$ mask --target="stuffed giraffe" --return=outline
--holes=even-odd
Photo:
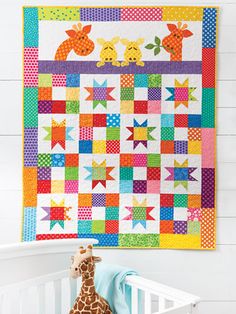
[[[72,49],[75,53],[80,56],[86,56],[90,54],[91,54],[94,49],[94,42],[90,39],[88,37],[89,32],[90,34],[91,29],[91,25],[87,25],[82,28],[82,24],[78,23],[77,25],[73,25],[73,29],[67,30],[66,32],[69,37],[69,38],[62,42],[58,48],[55,55],[55,60],[58,61],[63,61],[67,60],[67,58]]]
[[[183,39],[191,36],[194,34],[189,30],[187,29],[188,25],[187,24],[183,24],[183,26],[181,22],[177,22],[177,26],[174,24],[167,24],[167,26],[170,32],[171,33],[162,40],[162,45],[167,52],[170,53],[170,61],[182,61],[182,45]]]
[[[126,46],[126,48],[124,54],[124,60],[121,64],[121,66],[128,66],[130,62],[131,63],[136,63],[137,66],[144,66],[144,62],[142,60],[141,62],[142,54],[141,49],[138,47],[145,42],[143,38],[140,38],[135,41],[130,41],[127,39],[121,39],[121,43]]]
[[[97,67],[100,67],[105,65],[105,63],[110,63],[114,66],[120,67],[120,63],[121,62],[117,61],[117,52],[115,46],[119,41],[119,37],[115,37],[108,41],[107,41],[102,38],[98,38],[97,40],[98,44],[102,45],[102,49],[100,53],[100,57],[101,61],[97,62]]]
[[[72,256],[71,277],[75,279],[82,275],[82,285],[80,293],[76,300],[74,305],[69,314],[113,314],[107,301],[96,292],[94,284],[95,264],[96,263],[101,261],[101,258],[93,256],[92,251],[92,246],[89,244],[85,250],[82,246],[73,258]]]

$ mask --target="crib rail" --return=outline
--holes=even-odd
[[[0,313],[9,314],[15,314],[17,308],[17,313],[22,314],[64,314],[68,313],[77,295],[80,285],[80,281],[72,280],[68,277],[68,270],[59,272],[35,278],[19,283],[6,286],[0,288]],[[141,277],[132,275],[126,277],[126,285],[131,287],[132,291],[131,296],[132,314],[162,314],[166,313],[173,314],[180,314],[193,313],[194,307],[199,300],[199,298],[184,292],[169,287]],[[143,301],[140,308],[140,296]]]

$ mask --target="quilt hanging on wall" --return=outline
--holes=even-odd
[[[215,86],[216,32],[217,8],[211,7],[24,7],[24,164],[23,175],[24,195],[22,241],[67,238],[97,238],[101,247],[138,248],[168,248],[213,249],[215,245]]]

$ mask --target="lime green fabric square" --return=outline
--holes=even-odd
[[[136,248],[134,247],[152,248],[159,247],[160,239],[160,238],[159,234],[119,234],[119,246],[122,247],[131,247]]]
[[[121,100],[134,100],[134,88],[130,87],[132,88],[125,87],[127,88],[121,88]]]
[[[49,154],[38,154],[38,167],[51,167],[52,162],[51,161],[51,155]]]
[[[161,87],[161,75],[159,74],[149,74],[148,77],[148,87]]]
[[[186,194],[175,194],[174,197],[174,207],[188,207],[188,195]]]
[[[120,170],[120,179],[123,180],[133,180],[133,168],[131,167],[121,167]]]
[[[198,221],[188,221],[187,229],[188,227],[187,233],[190,234],[196,234],[194,235],[200,234],[201,227],[200,226],[200,222]]]
[[[52,74],[39,74],[38,77],[38,86],[41,87],[52,87]]]
[[[78,180],[78,167],[66,167],[65,170],[65,180]]]
[[[77,7],[39,7],[38,10],[38,14],[39,20],[49,20],[68,21],[79,21],[80,19],[80,9]]]
[[[106,129],[106,139],[109,140],[119,140],[120,138],[120,128],[116,127],[115,128],[111,127],[107,128]]]
[[[93,220],[92,223],[92,233],[105,233],[105,221],[103,220]]]
[[[161,130],[161,140],[174,140],[174,128],[172,127],[162,127]]]
[[[79,112],[79,102],[77,101],[66,101],[66,113],[69,114],[78,114]]]
[[[147,159],[147,166],[150,167],[160,167],[160,163],[161,159],[160,154],[148,154]]]
[[[133,220],[146,220],[146,208],[144,207],[134,207],[133,210]]]
[[[94,167],[92,170],[92,179],[95,180],[106,180],[106,168],[104,167]]]

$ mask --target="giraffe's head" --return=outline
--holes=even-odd
[[[76,54],[80,56],[86,56],[90,54],[91,54],[94,49],[94,43],[88,36],[91,30],[91,25],[87,25],[83,27],[81,23],[76,24],[78,25],[73,25],[73,29],[67,30],[66,32],[69,37],[69,38],[72,43],[73,49]]]
[[[72,264],[70,268],[70,273],[71,277],[75,279],[79,277],[79,276],[83,276],[81,277],[87,279],[91,276],[91,272],[93,276],[94,275],[95,265],[95,263],[100,262],[102,258],[94,256],[93,257],[92,250],[92,246],[90,245],[89,244],[85,250],[83,247],[80,247],[78,251],[76,252],[75,256],[72,256]]]
[[[181,55],[182,58],[182,43],[183,39],[191,36],[194,34],[189,30],[187,29],[188,25],[187,24],[183,24],[183,26],[181,22],[178,22],[177,25],[173,24],[167,24],[168,29],[171,33],[163,39],[162,42],[164,49],[172,55],[175,56]]]

